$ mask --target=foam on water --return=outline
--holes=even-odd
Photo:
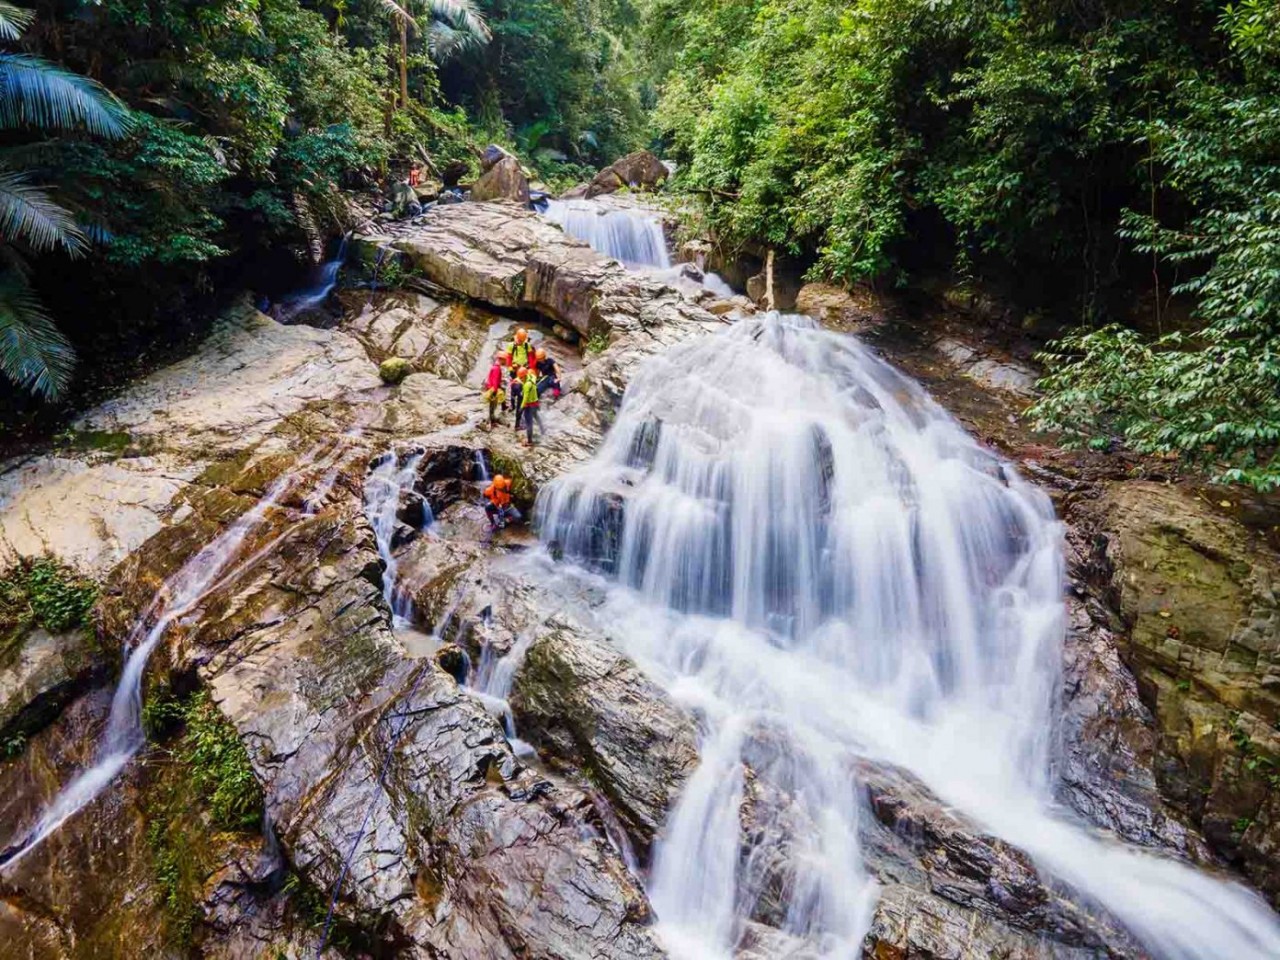
[[[772,315],[741,321],[725,333],[678,346],[644,365],[629,387],[616,424],[595,460],[543,490],[537,509],[542,539],[613,583],[596,615],[607,632],[703,724],[701,758],[656,848],[650,891],[668,947],[681,960],[731,957],[766,876],[750,865],[783,855],[794,869],[783,929],[824,958],[859,958],[878,888],[860,864],[859,821],[866,815],[858,765],[870,759],[903,767],[984,828],[1029,852],[1046,874],[1070,886],[1083,904],[1101,906],[1163,960],[1280,957],[1280,923],[1261,900],[1241,887],[1090,832],[1053,805],[1052,776],[1064,630],[1063,532],[1046,496],[974,441],[916,385],[849,338],[823,331],[806,318]],[[751,839],[742,835],[743,767],[790,799],[790,807]]]

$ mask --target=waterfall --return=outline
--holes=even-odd
[[[276,313],[277,320],[282,323],[290,323],[298,317],[326,302],[336,286],[340,270],[345,261],[349,238],[344,234],[340,240],[334,257],[318,266],[315,270],[312,280],[307,286],[284,297],[280,300]]]
[[[616,259],[630,266],[667,270],[671,265],[662,223],[658,216],[638,210],[609,210],[593,201],[583,200],[553,201],[549,201],[544,216],[556,223],[568,234],[587,243],[599,253]]]
[[[125,641],[128,652],[111,704],[106,731],[95,753],[94,762],[65,785],[26,835],[0,853],[0,870],[13,866],[109,786],[146,741],[142,723],[142,681],[149,658],[171,625],[191,612],[212,591],[256,563],[280,538],[228,570],[248,536],[258,528],[296,483],[302,470],[320,453],[318,447],[303,456],[294,472],[285,474],[273,483],[261,500],[191,558],[167,580]],[[163,612],[148,629],[148,621],[162,608]]]
[[[1045,873],[1116,918],[1160,960],[1280,957],[1280,924],[1264,903],[1246,889],[1087,831],[1053,808],[1051,771],[1064,630],[1063,531],[1046,496],[970,438],[923,390],[850,338],[824,331],[807,318],[773,315],[741,321],[723,333],[677,346],[645,363],[632,381],[613,429],[595,460],[542,490],[539,533],[556,553],[612,578],[598,616],[609,635],[703,725],[701,757],[656,847],[649,889],[663,937],[676,960],[728,960],[766,882],[752,864],[786,859],[790,870],[783,930],[831,960],[860,958],[878,889],[860,863],[859,822],[867,813],[858,765],[876,761],[904,768],[984,829],[1026,851]],[[748,771],[789,801],[785,810],[760,812],[765,828],[744,836],[740,816]]]
[[[412,598],[398,581],[398,562],[393,551],[397,543],[397,530],[401,526],[400,513],[406,494],[411,494],[418,479],[418,470],[425,454],[419,450],[402,459],[394,452],[385,453],[375,461],[364,488],[366,514],[374,531],[378,552],[384,563],[383,583],[384,597],[392,611],[394,628],[403,629],[411,626],[414,616]],[[423,515],[421,527],[427,527],[432,521],[430,508],[424,500],[422,504]]]

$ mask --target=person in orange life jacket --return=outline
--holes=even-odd
[[[553,399],[558,399],[562,393],[558,377],[558,369],[554,359],[544,349],[538,349],[535,354],[538,379],[538,389],[540,396],[550,392]]]
[[[540,434],[545,435],[545,428],[540,418],[539,397],[536,373],[532,372],[527,368],[521,368],[519,372],[519,379],[523,384],[521,401],[522,411],[527,433],[523,444],[533,446],[533,428],[536,421]]]
[[[521,375],[525,373],[527,368],[523,367],[518,367],[513,364],[511,370],[511,378],[509,387],[510,393],[510,402],[515,418],[514,432],[518,435],[521,428],[521,420],[523,389],[523,379]]]
[[[503,354],[497,354],[488,373],[482,395],[488,404],[489,418],[488,425],[491,429],[497,422],[497,408],[500,403],[505,407],[506,392],[503,382]]]
[[[496,529],[500,529],[509,523],[515,522],[521,519],[519,511],[512,505],[511,498],[512,485],[510,479],[502,475],[497,475],[492,482],[484,491],[486,513],[491,524]]]

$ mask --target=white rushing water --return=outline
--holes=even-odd
[[[366,514],[374,531],[378,550],[384,564],[383,582],[384,596],[393,613],[393,626],[397,629],[409,629],[414,618],[412,598],[399,582],[397,558],[394,553],[396,529],[400,523],[399,512],[405,496],[413,490],[424,454],[422,450],[400,458],[394,451],[383,454],[375,461],[364,487]],[[424,501],[423,508],[427,515],[424,519],[423,527],[431,523],[430,508]]]
[[[599,616],[607,632],[704,725],[700,766],[686,786],[657,848],[649,887],[665,940],[678,960],[730,958],[764,882],[751,865],[784,855],[793,865],[784,929],[825,958],[859,958],[878,890],[860,864],[859,821],[865,814],[857,762],[882,761],[910,770],[944,801],[1031,855],[1046,876],[1072,887],[1082,903],[1100,905],[1162,960],[1280,958],[1280,924],[1261,900],[1240,887],[1090,832],[1053,805],[1051,774],[1064,628],[1062,530],[1046,497],[973,440],[914,383],[849,338],[823,331],[806,318],[772,315],[742,321],[722,334],[681,345],[643,365],[630,385],[616,424],[594,461],[544,490],[538,505],[542,538],[613,581]],[[743,836],[744,764],[791,802],[758,836]]]
[[[667,247],[663,224],[659,214],[641,209],[610,209],[590,200],[549,201],[543,215],[560,226],[567,234],[585,242],[598,252],[618,260],[629,267],[693,295],[704,289],[725,300],[735,293],[722,278],[711,272],[692,271],[690,264],[673,264]]]
[[[544,216],[558,224],[568,234],[587,243],[598,252],[634,267],[670,268],[671,264],[661,219],[656,215],[637,210],[610,210],[591,200],[549,200]]]
[[[142,681],[148,661],[170,626],[190,614],[210,592],[262,559],[284,536],[278,537],[239,564],[232,565],[247,537],[256,530],[298,481],[302,470],[314,461],[320,450],[315,449],[304,455],[295,471],[278,478],[261,500],[191,558],[167,580],[138,621],[126,641],[127,656],[113,698],[104,735],[95,752],[94,762],[70,781],[53,800],[33,827],[21,839],[15,838],[0,865],[0,870],[13,867],[111,784],[146,741],[142,720]]]

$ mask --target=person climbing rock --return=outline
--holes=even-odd
[[[511,480],[500,473],[484,491],[485,502],[485,510],[491,525],[495,530],[520,520],[522,516],[512,503],[511,493],[512,485]]]
[[[506,348],[506,352],[510,354],[512,359],[512,369],[516,370],[522,367],[531,366],[534,358],[534,352],[529,340],[529,336],[526,328],[517,328],[512,343]]]
[[[526,434],[525,445],[532,446],[534,442],[533,437],[533,432],[535,420],[540,434],[545,436],[545,428],[540,418],[538,381],[535,373],[526,368],[522,368],[520,372],[520,378],[523,384],[521,400],[521,412],[525,422]]]
[[[497,409],[500,403],[505,410],[505,402],[506,392],[503,382],[503,371],[502,354],[496,354],[486,379],[484,389],[482,394],[488,405],[488,425],[490,429],[498,423]]]
[[[561,394],[561,386],[559,380],[557,363],[544,349],[538,349],[535,353],[539,396],[545,395],[550,392],[553,399],[558,399]]]

